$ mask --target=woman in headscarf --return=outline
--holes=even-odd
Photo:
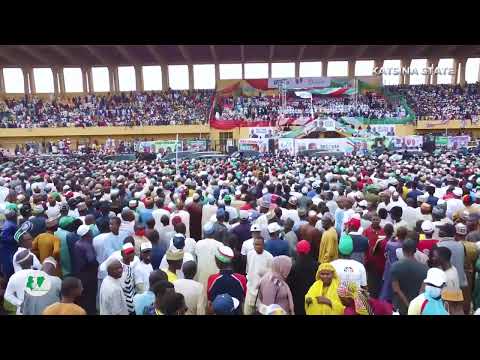
[[[368,300],[368,296],[366,292],[358,288],[357,284],[353,282],[348,282],[350,283],[340,285],[337,290],[338,295],[343,305],[345,306],[344,315],[373,315],[373,312],[369,304]]]
[[[282,255],[283,256],[274,257],[272,261],[272,270],[265,274],[260,281],[259,286],[257,306],[261,304],[268,306],[274,304],[280,305],[289,315],[294,315],[294,306],[292,293],[286,281],[292,267],[292,261],[290,257]]]
[[[329,263],[323,263],[318,268],[316,276],[316,281],[310,288],[305,297],[305,309],[306,315],[343,315],[345,307],[342,303],[337,292],[339,285],[339,279],[334,267]]]

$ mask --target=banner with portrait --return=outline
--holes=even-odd
[[[279,139],[278,140],[278,151],[280,152],[284,152],[292,156],[295,154],[295,139],[291,138],[281,138]]]
[[[256,138],[252,139],[239,139],[238,143],[239,151],[243,151],[248,150],[257,151],[263,153],[268,153],[269,151],[269,139],[265,139]]]
[[[395,125],[370,125],[370,133],[371,133],[376,136],[394,136],[396,135],[395,130]]]
[[[249,138],[252,139],[258,138],[261,139],[275,138],[278,137],[278,129],[274,127],[253,127],[249,128]]]

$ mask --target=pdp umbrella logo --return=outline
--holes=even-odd
[[[51,287],[51,283],[49,278],[47,274],[42,271],[33,271],[28,274],[25,286],[26,293],[32,296],[42,296],[48,293]]]

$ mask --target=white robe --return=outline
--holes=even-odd
[[[197,256],[197,273],[198,281],[203,285],[205,290],[207,287],[208,277],[219,272],[219,270],[215,262],[215,255],[219,247],[223,245],[222,243],[214,239],[208,238],[197,242],[195,251]]]
[[[129,313],[126,302],[125,296],[122,288],[122,284],[121,279],[115,279],[108,275],[101,284],[99,297],[100,309],[100,315],[128,315]]]

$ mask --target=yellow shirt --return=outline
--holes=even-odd
[[[167,269],[162,270],[167,274],[167,280],[171,283],[175,282],[178,278],[176,274],[173,273]]]
[[[41,263],[48,257],[54,257],[58,264],[56,274],[57,276],[61,276],[60,255],[60,239],[56,236],[50,233],[44,232],[46,233],[39,234],[33,241],[32,246],[32,250],[38,258]]]
[[[334,226],[325,231],[322,235],[319,253],[319,263],[327,263],[332,261],[338,258],[338,238],[337,233]]]
[[[75,304],[69,303],[58,303],[58,302],[51,305],[44,309],[42,315],[86,315],[86,311],[81,307]]]

